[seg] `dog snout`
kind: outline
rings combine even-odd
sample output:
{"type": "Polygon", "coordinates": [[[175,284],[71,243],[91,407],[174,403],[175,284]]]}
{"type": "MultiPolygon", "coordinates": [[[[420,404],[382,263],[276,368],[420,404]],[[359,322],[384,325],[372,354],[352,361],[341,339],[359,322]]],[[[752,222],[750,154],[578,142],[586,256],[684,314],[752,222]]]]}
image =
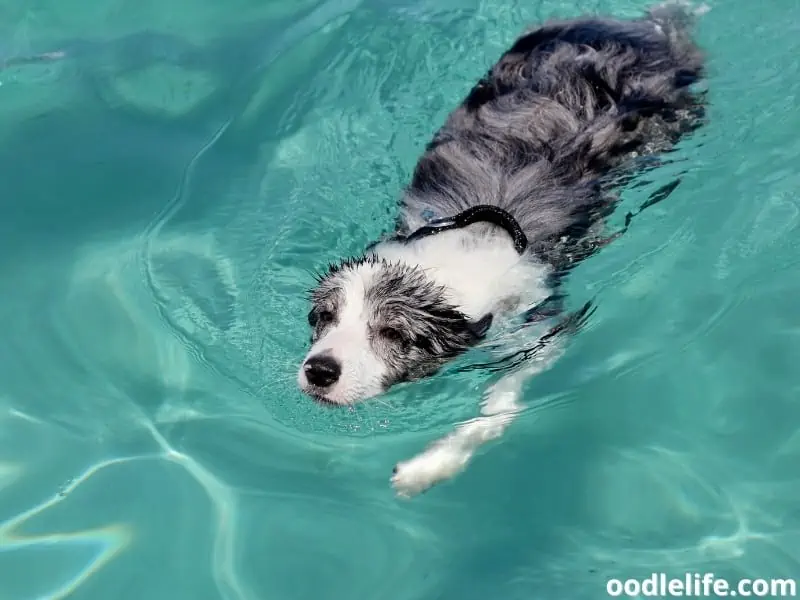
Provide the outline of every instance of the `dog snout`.
{"type": "Polygon", "coordinates": [[[306,377],[311,384],[321,388],[329,387],[338,381],[341,374],[341,367],[337,360],[328,355],[311,356],[304,364],[304,370],[306,377]]]}

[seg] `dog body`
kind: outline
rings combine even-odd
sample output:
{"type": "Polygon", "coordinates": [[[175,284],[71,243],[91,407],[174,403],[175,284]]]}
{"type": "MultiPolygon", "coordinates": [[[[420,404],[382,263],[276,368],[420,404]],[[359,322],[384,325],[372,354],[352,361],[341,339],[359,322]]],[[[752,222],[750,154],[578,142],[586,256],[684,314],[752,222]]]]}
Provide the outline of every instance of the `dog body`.
{"type": "MultiPolygon", "coordinates": [[[[321,402],[347,405],[378,394],[396,383],[429,376],[454,357],[480,342],[495,323],[523,315],[536,319],[536,307],[555,294],[563,273],[598,247],[600,226],[615,204],[609,174],[635,170],[642,158],[667,149],[702,121],[702,100],[690,87],[702,78],[703,56],[690,38],[691,14],[682,6],[670,4],[652,8],[643,18],[630,21],[590,18],[550,23],[522,35],[477,84],[429,143],[401,200],[400,212],[393,235],[370,245],[362,256],[329,266],[311,293],[312,346],[297,377],[301,389],[321,402]]],[[[500,435],[518,409],[522,383],[546,364],[533,360],[500,380],[488,391],[481,418],[463,425],[417,457],[396,467],[393,482],[399,492],[410,495],[458,472],[481,444],[500,435]]]]}

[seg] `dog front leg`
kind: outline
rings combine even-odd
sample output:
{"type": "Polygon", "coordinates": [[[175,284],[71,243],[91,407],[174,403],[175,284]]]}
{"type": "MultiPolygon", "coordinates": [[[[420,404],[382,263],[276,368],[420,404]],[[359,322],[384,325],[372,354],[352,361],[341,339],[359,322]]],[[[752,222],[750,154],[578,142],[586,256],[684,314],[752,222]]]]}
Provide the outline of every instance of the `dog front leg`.
{"type": "Polygon", "coordinates": [[[549,366],[555,359],[554,353],[546,352],[547,356],[538,357],[517,370],[502,377],[488,389],[482,404],[480,417],[461,424],[450,434],[436,441],[420,454],[395,466],[392,479],[392,484],[398,496],[409,498],[426,490],[436,484],[452,478],[465,468],[477,450],[483,445],[502,436],[506,429],[523,408],[521,401],[522,391],[525,382],[549,366]]]}

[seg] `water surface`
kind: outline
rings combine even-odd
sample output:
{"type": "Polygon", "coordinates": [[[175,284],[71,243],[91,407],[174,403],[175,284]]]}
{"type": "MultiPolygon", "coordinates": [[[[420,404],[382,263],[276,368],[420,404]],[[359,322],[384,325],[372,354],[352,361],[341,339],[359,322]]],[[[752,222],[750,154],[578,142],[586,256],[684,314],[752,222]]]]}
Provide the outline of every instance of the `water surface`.
{"type": "Polygon", "coordinates": [[[800,573],[800,410],[796,366],[800,357],[799,204],[800,4],[718,0],[703,18],[697,35],[709,54],[710,122],[669,156],[668,164],[625,191],[617,220],[677,175],[683,182],[668,199],[642,213],[624,237],[576,270],[568,283],[571,307],[595,299],[597,310],[560,362],[525,388],[531,409],[460,477],[408,503],[394,499],[388,480],[393,466],[474,414],[490,373],[451,374],[399,390],[350,412],[325,410],[299,395],[293,379],[307,339],[304,293],[315,270],[334,258],[353,253],[391,224],[397,194],[431,135],[483,71],[529,22],[592,11],[634,16],[648,5],[644,1],[352,0],[321,2],[79,2],[0,3],[4,57],[65,50],[64,59],[0,70],[0,274],[0,598],[369,599],[604,598],[606,578],[713,571],[720,577],[788,577],[800,573]]]}

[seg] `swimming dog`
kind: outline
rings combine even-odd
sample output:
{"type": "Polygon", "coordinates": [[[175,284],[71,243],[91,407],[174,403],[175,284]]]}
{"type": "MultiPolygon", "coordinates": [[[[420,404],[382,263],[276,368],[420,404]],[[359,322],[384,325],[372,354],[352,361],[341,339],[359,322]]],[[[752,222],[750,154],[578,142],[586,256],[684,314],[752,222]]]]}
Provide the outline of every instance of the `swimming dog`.
{"type": "MultiPolygon", "coordinates": [[[[704,96],[694,85],[704,78],[704,55],[692,38],[694,12],[679,3],[654,6],[638,19],[624,20],[593,16],[546,23],[521,35],[467,94],[426,147],[401,198],[395,230],[368,246],[362,255],[329,265],[310,293],[311,347],[298,372],[298,385],[304,393],[327,405],[349,405],[382,393],[395,384],[430,376],[451,360],[480,343],[497,324],[522,315],[530,323],[561,312],[558,289],[565,272],[612,238],[597,236],[598,229],[615,207],[615,174],[635,172],[643,159],[665,151],[704,121],[704,96]]],[[[531,355],[488,389],[480,418],[462,425],[412,459],[396,465],[391,481],[399,495],[410,496],[460,472],[481,445],[500,436],[521,407],[522,384],[549,362],[531,355]]],[[[545,337],[566,330],[559,323],[545,337]]]]}

